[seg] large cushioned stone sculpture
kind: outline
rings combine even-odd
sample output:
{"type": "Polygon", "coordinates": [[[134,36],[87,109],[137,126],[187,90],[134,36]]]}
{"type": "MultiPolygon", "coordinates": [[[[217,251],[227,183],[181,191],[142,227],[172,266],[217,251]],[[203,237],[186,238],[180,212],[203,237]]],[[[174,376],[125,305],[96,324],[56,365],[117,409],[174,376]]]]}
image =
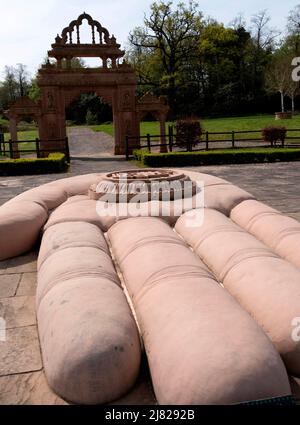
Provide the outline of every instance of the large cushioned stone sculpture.
{"type": "Polygon", "coordinates": [[[40,230],[48,218],[48,215],[44,207],[34,202],[33,202],[23,200],[21,201],[4,204],[0,209],[0,260],[2,260],[19,255],[33,248],[38,239],[40,232],[40,230]]]}
{"type": "Polygon", "coordinates": [[[70,222],[54,225],[47,229],[43,237],[38,264],[37,317],[45,372],[49,383],[56,393],[69,401],[87,404],[106,403],[118,398],[127,392],[135,382],[139,370],[140,360],[140,343],[137,327],[111,260],[106,242],[100,229],[92,224],[81,222],[70,222]]]}
{"type": "Polygon", "coordinates": [[[101,180],[102,174],[89,174],[87,175],[79,176],[63,179],[49,183],[27,191],[17,196],[0,207],[0,260],[2,260],[22,254],[32,249],[39,237],[41,229],[47,220],[50,211],[58,206],[67,200],[68,196],[87,194],[89,188],[92,184],[101,180]]]}
{"type": "Polygon", "coordinates": [[[253,320],[217,282],[201,261],[174,232],[166,223],[156,218],[133,218],[115,223],[108,232],[114,254],[122,272],[128,290],[132,298],[147,353],[155,393],[159,404],[231,404],[288,395],[290,391],[286,373],[280,358],[270,342],[253,320]]]}
{"type": "Polygon", "coordinates": [[[300,223],[292,218],[288,217],[276,210],[260,202],[253,200],[248,200],[235,207],[231,212],[231,219],[273,249],[272,250],[298,267],[300,267],[300,257],[299,253],[300,241],[300,223]]]}
{"type": "Polygon", "coordinates": [[[0,260],[14,257],[32,249],[44,233],[38,259],[37,318],[45,372],[50,385],[55,392],[71,402],[88,404],[105,403],[115,400],[127,392],[134,383],[139,370],[141,352],[139,335],[134,315],[138,320],[149,362],[154,389],[159,403],[182,404],[234,404],[266,399],[278,402],[277,397],[289,396],[290,389],[285,368],[277,350],[281,354],[289,371],[299,376],[299,343],[292,339],[292,318],[300,316],[299,305],[299,223],[256,201],[252,195],[222,179],[205,174],[182,170],[142,170],[129,171],[130,180],[144,178],[149,184],[153,177],[199,182],[204,188],[203,204],[199,210],[197,191],[193,192],[183,210],[179,209],[174,191],[169,208],[163,200],[148,200],[142,205],[149,215],[156,206],[157,217],[129,218],[136,213],[105,215],[99,206],[97,191],[104,181],[119,179],[120,172],[84,175],[54,181],[25,192],[0,207],[0,260]],[[205,212],[204,226],[188,228],[191,221],[190,209],[205,212]],[[120,265],[121,286],[103,232],[108,232],[114,260],[120,265]],[[135,310],[131,311],[128,301],[128,291],[135,310]],[[175,232],[172,228],[178,219],[175,232]],[[194,253],[186,243],[194,248],[194,253]]]}
{"type": "MultiPolygon", "coordinates": [[[[104,174],[89,174],[57,180],[27,191],[9,201],[0,208],[0,260],[5,259],[22,254],[32,249],[34,244],[38,239],[41,230],[52,210],[62,205],[63,208],[53,212],[47,225],[67,221],[87,221],[97,224],[103,231],[107,231],[109,227],[118,220],[125,217],[99,217],[95,211],[95,201],[87,202],[89,189],[99,183],[104,178],[104,174]],[[84,194],[84,199],[75,199],[82,202],[77,204],[77,210],[70,208],[66,202],[68,198],[76,197],[84,194]],[[15,238],[7,237],[8,233],[13,234],[15,238]],[[14,214],[10,217],[10,211],[14,214]]],[[[184,173],[195,181],[201,181],[205,187],[204,198],[204,207],[214,208],[229,216],[232,209],[242,201],[254,199],[252,195],[222,179],[205,174],[178,170],[175,173],[184,173]]],[[[170,212],[164,210],[164,202],[159,202],[158,215],[163,217],[169,224],[174,225],[181,214],[176,212],[175,203],[171,202],[170,212]]],[[[147,206],[150,211],[153,203],[150,201],[147,206]]],[[[198,206],[194,204],[191,208],[198,206]]]]}
{"type": "Polygon", "coordinates": [[[292,338],[293,329],[292,324],[295,317],[299,317],[300,309],[300,270],[274,253],[264,244],[235,224],[228,218],[214,210],[205,209],[204,216],[204,222],[201,226],[194,228],[187,225],[187,216],[183,215],[176,224],[176,231],[191,245],[193,249],[215,274],[225,287],[256,320],[266,332],[282,356],[289,371],[296,376],[300,376],[300,343],[292,338]]]}

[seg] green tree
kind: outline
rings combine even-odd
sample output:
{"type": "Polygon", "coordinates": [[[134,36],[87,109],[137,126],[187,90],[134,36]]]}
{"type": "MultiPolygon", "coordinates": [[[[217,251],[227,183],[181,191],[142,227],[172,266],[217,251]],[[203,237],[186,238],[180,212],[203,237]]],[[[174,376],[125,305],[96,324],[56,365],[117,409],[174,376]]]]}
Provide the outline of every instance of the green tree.
{"type": "Polygon", "coordinates": [[[197,55],[197,44],[203,27],[202,14],[198,9],[198,5],[194,0],[190,0],[188,4],[180,3],[173,9],[173,3],[154,2],[150,8],[150,16],[144,18],[144,26],[135,28],[130,34],[129,41],[131,49],[128,58],[133,65],[135,65],[140,77],[140,82],[146,86],[159,87],[160,94],[166,94],[173,114],[177,113],[177,92],[181,84],[180,75],[182,70],[186,65],[190,61],[197,55]],[[155,68],[154,72],[151,71],[155,68]]]}
{"type": "Polygon", "coordinates": [[[29,78],[28,74],[26,70],[26,66],[18,63],[16,67],[10,66],[5,66],[4,73],[4,81],[0,85],[0,108],[5,109],[13,102],[19,97],[27,94],[29,83],[29,78]]]}
{"type": "Polygon", "coordinates": [[[279,92],[281,101],[281,111],[284,112],[285,110],[285,96],[291,93],[292,70],[291,63],[291,56],[287,55],[283,52],[279,50],[274,55],[270,64],[266,72],[266,88],[271,92],[279,92]]]}

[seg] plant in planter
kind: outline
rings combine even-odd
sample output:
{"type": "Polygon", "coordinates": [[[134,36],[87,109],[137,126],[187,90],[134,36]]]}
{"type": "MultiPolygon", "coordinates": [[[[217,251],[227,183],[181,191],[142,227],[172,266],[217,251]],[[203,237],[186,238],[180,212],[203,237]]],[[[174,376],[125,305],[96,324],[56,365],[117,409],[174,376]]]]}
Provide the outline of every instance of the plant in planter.
{"type": "Polygon", "coordinates": [[[281,126],[267,126],[269,127],[265,127],[262,131],[263,141],[271,143],[272,148],[274,145],[275,147],[277,142],[280,142],[283,147],[286,135],[287,130],[285,127],[281,126]]]}
{"type": "Polygon", "coordinates": [[[200,142],[203,133],[199,119],[195,118],[187,118],[183,119],[177,120],[176,125],[176,144],[181,147],[186,148],[187,151],[192,151],[192,148],[196,146],[200,142]]]}

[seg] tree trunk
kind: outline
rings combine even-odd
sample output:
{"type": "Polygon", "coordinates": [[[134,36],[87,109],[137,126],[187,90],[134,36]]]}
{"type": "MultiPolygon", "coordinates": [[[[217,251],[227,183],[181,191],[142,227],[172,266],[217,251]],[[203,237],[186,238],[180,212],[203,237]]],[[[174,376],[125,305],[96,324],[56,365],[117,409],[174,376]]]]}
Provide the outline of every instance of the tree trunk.
{"type": "Polygon", "coordinates": [[[172,75],[169,80],[168,100],[170,108],[171,116],[172,120],[175,117],[176,113],[175,108],[176,110],[175,103],[175,94],[176,88],[175,79],[172,75]]]}
{"type": "Polygon", "coordinates": [[[281,109],[283,113],[284,111],[284,95],[282,91],[280,92],[281,96],[281,109]]]}
{"type": "Polygon", "coordinates": [[[294,114],[295,108],[294,95],[292,95],[291,97],[292,111],[293,116],[294,114]]]}

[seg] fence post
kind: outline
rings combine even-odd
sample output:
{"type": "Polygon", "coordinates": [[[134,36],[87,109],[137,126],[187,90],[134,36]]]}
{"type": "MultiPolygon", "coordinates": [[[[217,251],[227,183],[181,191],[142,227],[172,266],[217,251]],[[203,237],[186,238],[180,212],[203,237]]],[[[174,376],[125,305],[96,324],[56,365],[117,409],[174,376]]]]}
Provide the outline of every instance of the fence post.
{"type": "Polygon", "coordinates": [[[125,150],[126,160],[130,159],[129,158],[129,139],[128,135],[126,135],[125,140],[125,150]]]}
{"type": "Polygon", "coordinates": [[[151,140],[149,132],[147,135],[147,147],[150,154],[151,152],[151,140]]]}
{"type": "Polygon", "coordinates": [[[0,154],[1,154],[3,150],[3,154],[5,154],[5,150],[4,135],[2,132],[2,128],[0,128],[0,154]]]}
{"type": "Polygon", "coordinates": [[[206,136],[205,140],[206,144],[206,150],[209,150],[209,133],[210,132],[206,131],[206,136]]]}
{"type": "Polygon", "coordinates": [[[65,140],[65,151],[66,159],[67,163],[70,163],[70,155],[69,146],[68,137],[66,137],[65,140]]]}
{"type": "Polygon", "coordinates": [[[36,152],[37,158],[40,158],[40,151],[39,144],[39,140],[37,137],[35,140],[36,148],[36,152]]]}
{"type": "Polygon", "coordinates": [[[169,126],[169,135],[168,133],[169,141],[169,151],[172,152],[173,146],[173,126],[169,126]]]}
{"type": "Polygon", "coordinates": [[[12,141],[13,140],[9,139],[9,145],[10,159],[13,159],[13,152],[12,141]]]}
{"type": "Polygon", "coordinates": [[[236,147],[235,146],[235,133],[236,132],[232,131],[232,148],[236,147]]]}

